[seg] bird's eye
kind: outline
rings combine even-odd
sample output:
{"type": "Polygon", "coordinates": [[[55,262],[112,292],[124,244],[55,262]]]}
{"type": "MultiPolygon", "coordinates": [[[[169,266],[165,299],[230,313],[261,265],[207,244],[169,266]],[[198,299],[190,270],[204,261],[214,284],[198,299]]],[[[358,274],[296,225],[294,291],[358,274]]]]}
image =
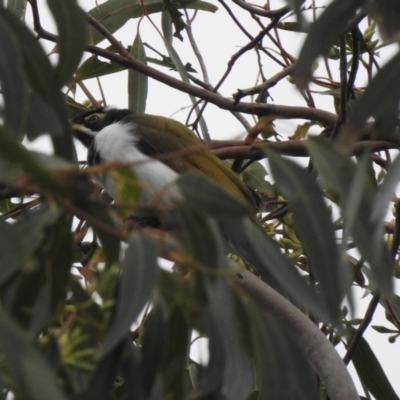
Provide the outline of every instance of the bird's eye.
{"type": "Polygon", "coordinates": [[[99,120],[99,116],[97,115],[93,115],[89,118],[88,122],[90,123],[94,123],[98,121],[99,120]]]}

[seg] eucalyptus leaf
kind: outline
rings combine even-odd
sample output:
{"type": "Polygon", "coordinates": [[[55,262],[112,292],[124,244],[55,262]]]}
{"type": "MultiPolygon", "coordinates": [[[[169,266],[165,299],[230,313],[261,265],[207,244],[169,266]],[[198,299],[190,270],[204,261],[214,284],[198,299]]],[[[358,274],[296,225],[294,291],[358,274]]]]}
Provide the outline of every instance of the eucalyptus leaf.
{"type": "Polygon", "coordinates": [[[164,352],[167,345],[168,330],[167,319],[167,306],[162,298],[158,298],[145,322],[143,329],[143,334],[141,335],[142,347],[142,356],[140,365],[142,380],[142,386],[145,394],[149,395],[154,384],[162,362],[164,352]]]}
{"type": "Polygon", "coordinates": [[[156,283],[158,264],[157,266],[158,247],[157,242],[153,239],[144,235],[134,234],[130,238],[123,265],[123,269],[122,278],[119,287],[119,292],[113,322],[104,341],[101,353],[102,358],[108,353],[124,339],[128,335],[130,327],[151,297],[156,283]]]}
{"type": "Polygon", "coordinates": [[[209,316],[218,328],[219,332],[219,336],[222,340],[222,345],[224,350],[223,377],[221,393],[227,398],[231,400],[245,400],[253,386],[253,376],[252,365],[248,356],[240,341],[236,322],[234,298],[232,291],[222,279],[217,279],[212,282],[208,281],[206,284],[207,297],[209,302],[208,309],[209,316]]]}
{"type": "Polygon", "coordinates": [[[162,11],[162,15],[161,20],[163,36],[168,42],[172,44],[173,43],[172,24],[171,18],[168,12],[166,11],[162,11]]]}
{"type": "MultiPolygon", "coordinates": [[[[399,398],[392,387],[382,368],[380,363],[366,340],[362,337],[361,337],[352,359],[355,368],[360,378],[363,383],[375,398],[377,400],[399,400],[399,398]]],[[[355,329],[349,327],[351,330],[351,335],[354,335],[355,329]]]]}
{"type": "MultiPolygon", "coordinates": [[[[111,33],[115,33],[119,29],[128,22],[129,19],[136,18],[141,18],[143,14],[143,5],[145,8],[147,13],[150,14],[161,12],[165,10],[164,2],[160,0],[146,0],[142,2],[138,1],[124,0],[109,0],[89,10],[89,14],[102,23],[111,33]]],[[[177,7],[204,11],[215,12],[217,9],[216,5],[198,0],[192,1],[182,0],[177,3],[177,7]]],[[[97,44],[105,38],[95,30],[91,28],[89,36],[93,44],[97,44]]]]}
{"type": "Polygon", "coordinates": [[[16,396],[20,398],[36,400],[52,400],[56,399],[63,400],[67,399],[58,384],[53,371],[48,365],[34,346],[28,342],[27,338],[17,325],[0,308],[0,351],[4,357],[10,372],[14,385],[16,396]]]}
{"type": "MultiPolygon", "coordinates": [[[[18,47],[23,57],[24,75],[26,78],[26,82],[34,92],[31,96],[29,105],[33,107],[31,111],[23,102],[28,101],[23,97],[21,97],[11,104],[18,112],[18,117],[25,123],[24,127],[24,131],[33,138],[38,136],[37,127],[43,128],[43,133],[47,133],[52,134],[52,138],[54,149],[56,154],[70,160],[74,158],[74,151],[68,118],[62,95],[60,91],[60,86],[53,69],[42,47],[29,29],[24,25],[11,13],[0,7],[0,20],[6,21],[2,26],[7,24],[12,30],[14,36],[18,43],[18,47]],[[47,124],[45,119],[38,124],[35,113],[45,114],[50,107],[58,118],[58,124],[54,122],[53,112],[49,116],[49,123],[47,124]],[[42,101],[37,104],[32,103],[39,95],[42,101]],[[36,121],[32,128],[32,133],[30,129],[29,121],[36,121]]],[[[22,82],[12,81],[13,85],[18,85],[22,82]]]]}
{"type": "MultiPolygon", "coordinates": [[[[146,102],[148,90],[148,77],[141,73],[132,69],[128,69],[128,108],[135,111],[139,113],[144,113],[146,108],[146,102]]],[[[134,41],[130,51],[130,55],[145,64],[147,64],[146,60],[146,56],[145,49],[142,42],[140,34],[138,33],[134,41]]]]}
{"type": "Polygon", "coordinates": [[[383,219],[387,211],[389,202],[394,194],[399,182],[400,178],[400,156],[397,156],[396,158],[389,167],[383,182],[379,187],[374,201],[371,219],[375,221],[379,221],[383,219]]]}
{"type": "Polygon", "coordinates": [[[188,203],[194,209],[206,215],[217,218],[226,217],[238,217],[250,215],[250,210],[249,206],[226,191],[203,174],[195,171],[191,171],[183,173],[179,176],[178,183],[180,190],[188,203]]]}
{"type": "Polygon", "coordinates": [[[59,83],[59,88],[68,83],[79,64],[84,50],[86,27],[86,19],[85,14],[78,4],[76,0],[68,0],[68,2],[57,0],[46,0],[49,6],[57,26],[59,39],[58,44],[59,54],[59,58],[57,66],[55,70],[56,78],[59,83]]]}
{"type": "Polygon", "coordinates": [[[1,17],[0,30],[0,74],[1,90],[4,101],[4,121],[5,125],[18,139],[22,139],[25,124],[24,117],[26,115],[28,99],[28,89],[24,79],[22,63],[23,59],[19,50],[18,44],[12,32],[5,19],[1,17]]]}
{"type": "Polygon", "coordinates": [[[272,316],[264,315],[253,305],[244,305],[250,320],[249,324],[255,363],[255,370],[257,386],[259,389],[259,399],[271,399],[282,400],[299,398],[300,399],[317,400],[319,397],[316,373],[312,368],[305,356],[297,345],[296,338],[291,337],[290,332],[284,328],[272,316]]]}
{"type": "Polygon", "coordinates": [[[24,171],[28,176],[32,176],[42,187],[68,198],[72,194],[65,182],[61,182],[53,173],[48,170],[33,157],[28,150],[24,147],[7,132],[4,128],[0,127],[0,153],[5,163],[7,164],[10,170],[24,171]]]}
{"type": "Polygon", "coordinates": [[[264,231],[260,226],[252,221],[224,221],[221,229],[224,236],[229,238],[233,247],[232,251],[250,263],[256,268],[262,279],[276,290],[288,294],[291,299],[322,319],[327,319],[325,304],[321,304],[314,289],[306,284],[304,280],[299,274],[292,262],[285,256],[281,252],[279,248],[276,244],[264,231]]]}
{"type": "Polygon", "coordinates": [[[394,133],[395,129],[398,124],[397,118],[398,104],[400,97],[400,78],[398,72],[400,65],[400,51],[391,60],[386,63],[369,84],[364,93],[356,103],[350,115],[350,123],[357,129],[361,129],[369,117],[372,116],[377,120],[377,129],[384,134],[394,133]]]}
{"type": "Polygon", "coordinates": [[[195,260],[207,268],[214,269],[223,268],[225,256],[221,237],[215,222],[204,216],[204,214],[192,210],[185,204],[179,204],[178,209],[182,223],[182,227],[183,231],[180,234],[180,241],[189,254],[193,256],[195,260]]]}
{"type": "Polygon", "coordinates": [[[312,65],[318,56],[327,54],[332,46],[339,38],[343,32],[349,21],[355,14],[358,9],[366,3],[366,0],[335,0],[328,5],[320,16],[311,26],[309,33],[303,46],[296,64],[295,73],[297,75],[300,85],[304,85],[311,77],[311,69],[312,65]]]}
{"type": "Polygon", "coordinates": [[[197,383],[197,387],[195,388],[195,392],[199,397],[218,390],[219,392],[222,385],[227,357],[224,347],[224,339],[221,334],[218,324],[213,315],[211,308],[207,307],[205,311],[205,321],[208,340],[209,360],[206,367],[201,369],[198,374],[197,383]]]}
{"type": "Polygon", "coordinates": [[[164,398],[169,396],[174,399],[184,399],[188,398],[189,387],[188,382],[187,362],[189,354],[190,342],[190,331],[188,323],[183,311],[178,305],[171,308],[167,321],[167,330],[168,334],[163,358],[162,369],[164,388],[164,398]]]}
{"type": "MultiPolygon", "coordinates": [[[[99,238],[103,248],[104,253],[106,260],[106,266],[109,267],[115,263],[119,261],[120,251],[120,240],[111,233],[104,229],[98,228],[96,224],[93,229],[97,237],[99,238]]],[[[87,203],[81,205],[81,209],[103,225],[111,229],[115,229],[115,224],[109,213],[109,207],[96,203],[87,203]]]]}
{"type": "Polygon", "coordinates": [[[310,268],[320,286],[320,295],[324,300],[332,322],[340,323],[341,318],[341,304],[346,293],[349,289],[350,281],[347,271],[341,261],[336,243],[333,226],[330,214],[325,203],[322,190],[308,174],[296,164],[270,152],[269,157],[270,167],[279,191],[288,198],[290,211],[293,215],[293,223],[303,245],[308,258],[310,268]]]}
{"type": "Polygon", "coordinates": [[[385,41],[395,40],[396,36],[399,32],[400,28],[400,4],[397,2],[389,0],[380,0],[372,2],[372,7],[371,13],[373,18],[376,22],[379,28],[379,32],[385,41]]]}
{"type": "MultiPolygon", "coordinates": [[[[392,289],[392,268],[393,262],[387,245],[383,237],[384,229],[382,221],[371,220],[373,205],[374,194],[376,190],[368,179],[366,178],[362,197],[357,194],[359,201],[359,205],[357,210],[352,211],[353,217],[351,218],[352,228],[350,233],[353,237],[357,246],[365,260],[370,263],[374,279],[374,283],[383,293],[391,293],[392,289]]],[[[347,216],[350,212],[344,211],[349,207],[354,208],[354,204],[350,202],[355,200],[348,197],[353,193],[352,186],[355,182],[357,168],[350,158],[336,150],[329,142],[320,138],[309,138],[307,145],[313,162],[322,180],[322,184],[326,189],[330,190],[337,196],[338,202],[341,207],[343,217],[347,216]]]]}
{"type": "Polygon", "coordinates": [[[76,71],[74,81],[78,82],[83,80],[95,78],[107,75],[112,74],[125,70],[127,68],[118,64],[111,62],[100,61],[96,55],[94,55],[85,60],[76,71]]]}
{"type": "Polygon", "coordinates": [[[11,11],[15,14],[17,18],[22,18],[25,10],[26,5],[26,1],[24,0],[7,0],[7,6],[6,8],[11,11]]]}

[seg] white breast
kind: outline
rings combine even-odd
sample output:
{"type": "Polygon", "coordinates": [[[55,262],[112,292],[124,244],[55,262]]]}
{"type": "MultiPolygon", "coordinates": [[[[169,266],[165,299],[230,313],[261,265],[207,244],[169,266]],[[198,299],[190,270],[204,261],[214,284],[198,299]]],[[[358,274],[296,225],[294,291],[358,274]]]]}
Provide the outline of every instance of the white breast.
{"type": "MultiPolygon", "coordinates": [[[[135,135],[135,125],[131,124],[116,123],[102,129],[95,137],[95,146],[100,155],[100,158],[105,162],[119,161],[123,162],[136,163],[132,167],[136,175],[142,181],[142,198],[143,202],[150,201],[156,196],[162,195],[163,203],[182,197],[178,187],[174,183],[179,175],[176,172],[161,162],[145,155],[137,149],[135,145],[139,139],[135,135]]],[[[115,192],[113,183],[111,178],[106,177],[102,181],[104,187],[109,194],[113,196],[115,192]]]]}

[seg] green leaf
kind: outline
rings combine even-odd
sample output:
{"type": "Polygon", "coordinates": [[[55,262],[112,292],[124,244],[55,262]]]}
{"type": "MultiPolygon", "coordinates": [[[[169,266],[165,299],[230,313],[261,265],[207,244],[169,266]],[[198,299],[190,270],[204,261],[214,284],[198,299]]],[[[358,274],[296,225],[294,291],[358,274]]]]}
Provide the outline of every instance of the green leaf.
{"type": "Polygon", "coordinates": [[[183,311],[180,306],[175,306],[170,310],[167,322],[167,332],[168,332],[162,365],[162,370],[165,392],[164,398],[179,399],[184,399],[188,398],[187,372],[186,370],[189,353],[190,337],[190,331],[189,326],[183,311]]]}
{"type": "Polygon", "coordinates": [[[31,400],[52,400],[57,399],[62,400],[66,400],[67,398],[59,387],[53,370],[49,367],[40,354],[31,343],[30,344],[24,334],[6,314],[0,308],[0,351],[3,355],[9,368],[14,385],[16,397],[31,400]]]}
{"type": "Polygon", "coordinates": [[[396,158],[389,167],[383,182],[379,187],[374,201],[371,219],[377,221],[381,221],[385,217],[391,197],[393,196],[398,185],[400,177],[400,156],[397,156],[396,158]]]}
{"type": "Polygon", "coordinates": [[[292,337],[290,331],[286,328],[280,325],[276,319],[268,315],[264,315],[254,304],[247,304],[243,302],[242,308],[248,317],[247,329],[252,343],[252,352],[254,359],[256,386],[260,391],[259,399],[272,399],[276,400],[297,399],[301,399],[316,400],[320,398],[318,394],[317,375],[310,365],[305,355],[297,344],[296,338],[292,337]]]}
{"type": "MultiPolygon", "coordinates": [[[[148,78],[147,76],[132,69],[128,69],[128,108],[135,111],[139,113],[144,113],[146,108],[146,102],[148,90],[148,78]]],[[[134,41],[130,51],[130,55],[145,64],[147,64],[145,50],[139,32],[134,41]]]]}
{"type": "Polygon", "coordinates": [[[161,20],[163,36],[168,42],[172,44],[173,43],[172,24],[171,17],[167,11],[162,11],[162,15],[161,20]]]}
{"type": "Polygon", "coordinates": [[[220,268],[224,265],[225,255],[223,249],[222,240],[215,222],[204,216],[204,214],[194,211],[185,203],[178,205],[178,211],[179,211],[183,227],[182,231],[179,235],[180,241],[185,249],[193,256],[195,260],[207,267],[216,269],[220,268]]]}
{"type": "MultiPolygon", "coordinates": [[[[392,269],[393,261],[383,235],[383,223],[371,220],[375,189],[365,173],[364,175],[365,183],[362,197],[358,193],[359,206],[354,210],[355,197],[351,194],[358,192],[351,187],[360,184],[360,179],[356,179],[357,171],[356,167],[349,157],[339,152],[326,140],[319,138],[309,138],[307,145],[313,162],[322,180],[323,187],[333,192],[338,198],[343,218],[353,215],[350,222],[353,226],[350,232],[361,254],[370,265],[375,283],[383,293],[392,293],[392,269]],[[346,211],[349,206],[352,211],[346,211]]],[[[344,220],[345,226],[348,221],[344,220]]]]}
{"type": "MultiPolygon", "coordinates": [[[[106,266],[109,267],[115,263],[119,261],[120,251],[120,240],[111,233],[106,229],[101,229],[97,226],[93,226],[93,230],[98,237],[102,245],[104,253],[106,260],[106,266]]],[[[111,229],[115,229],[115,224],[109,212],[109,206],[105,206],[97,203],[89,203],[81,205],[81,209],[92,217],[97,220],[106,227],[111,229]]]]}
{"type": "Polygon", "coordinates": [[[392,322],[393,317],[389,316],[392,312],[397,320],[400,320],[400,298],[398,295],[392,294],[391,295],[384,299],[380,298],[380,303],[385,309],[387,311],[386,316],[387,314],[387,319],[392,322]]]}
{"type": "Polygon", "coordinates": [[[14,226],[3,221],[0,221],[0,263],[1,267],[0,272],[0,285],[4,284],[14,273],[18,271],[21,261],[25,255],[25,250],[21,243],[17,232],[14,226]]]}
{"type": "Polygon", "coordinates": [[[265,167],[259,162],[254,162],[242,172],[241,175],[243,177],[243,181],[250,187],[255,190],[258,190],[262,192],[271,192],[271,184],[264,179],[268,174],[265,167]]]}
{"type": "Polygon", "coordinates": [[[76,0],[69,0],[68,2],[57,0],[47,0],[48,4],[56,23],[59,37],[58,45],[59,49],[59,58],[57,66],[55,70],[56,78],[59,83],[60,87],[68,83],[79,64],[84,50],[86,27],[86,19],[85,14],[82,9],[78,6],[76,0]]]}
{"type": "Polygon", "coordinates": [[[206,281],[206,288],[208,301],[207,308],[207,312],[218,330],[218,334],[224,351],[224,368],[223,372],[222,393],[225,398],[232,400],[243,400],[249,393],[253,386],[253,367],[248,356],[245,351],[239,337],[235,312],[235,305],[232,291],[222,279],[219,278],[212,282],[206,281]]]}
{"type": "Polygon", "coordinates": [[[7,3],[7,9],[15,14],[17,18],[22,18],[26,5],[26,1],[24,0],[8,0],[7,3]]]}
{"type": "MultiPolygon", "coordinates": [[[[396,394],[384,372],[378,360],[367,341],[362,336],[352,358],[352,361],[360,378],[363,383],[375,398],[377,400],[399,400],[399,398],[396,394]]],[[[351,328],[352,335],[354,335],[355,329],[351,328]]]]}
{"type": "Polygon", "coordinates": [[[196,395],[200,397],[219,389],[222,385],[226,363],[226,352],[224,344],[224,339],[221,335],[218,321],[213,316],[212,309],[208,306],[205,310],[204,314],[207,335],[209,342],[208,346],[209,356],[209,360],[207,366],[199,371],[197,380],[196,395]]]}
{"type": "Polygon", "coordinates": [[[141,366],[140,368],[142,372],[142,385],[147,398],[150,393],[155,381],[157,373],[160,368],[168,338],[167,311],[165,303],[161,298],[158,298],[144,324],[143,333],[141,336],[142,346],[142,353],[141,366]]]}
{"type": "Polygon", "coordinates": [[[141,189],[141,182],[135,174],[132,168],[126,167],[127,168],[115,169],[109,172],[115,184],[115,190],[116,194],[114,199],[118,205],[122,207],[126,215],[132,215],[140,199],[141,189]]]}
{"type": "MultiPolygon", "coordinates": [[[[119,29],[128,22],[129,19],[135,18],[139,18],[143,16],[143,4],[148,14],[156,13],[164,11],[165,7],[164,2],[160,0],[145,0],[143,3],[130,0],[108,0],[89,11],[89,14],[102,23],[111,33],[115,33],[119,29]]],[[[218,8],[214,5],[209,3],[197,0],[193,1],[188,1],[182,0],[177,2],[179,8],[184,8],[211,12],[215,12],[218,8]]],[[[90,28],[89,38],[91,43],[96,44],[103,40],[105,38],[94,29],[90,28]]]]}
{"type": "Polygon", "coordinates": [[[24,126],[24,116],[26,115],[28,98],[28,90],[24,80],[22,64],[23,60],[20,53],[18,44],[12,31],[5,20],[1,17],[0,30],[0,74],[1,90],[4,101],[4,121],[5,125],[17,138],[22,139],[24,126]]]}
{"type": "Polygon", "coordinates": [[[326,305],[332,322],[339,322],[341,318],[341,305],[345,293],[349,290],[350,280],[346,268],[341,262],[337,246],[330,214],[324,200],[323,192],[310,175],[296,164],[270,152],[269,159],[271,171],[279,191],[288,198],[290,211],[293,215],[293,223],[306,252],[311,270],[319,284],[321,297],[326,305]]]}
{"type": "Polygon", "coordinates": [[[49,171],[32,156],[29,151],[13,138],[4,128],[0,127],[0,153],[3,159],[3,162],[6,162],[10,170],[22,170],[29,176],[33,177],[37,183],[38,183],[44,188],[63,196],[70,197],[71,192],[65,182],[61,182],[59,178],[49,171]]]}
{"type": "Polygon", "coordinates": [[[357,129],[361,129],[370,116],[374,117],[377,122],[377,128],[379,132],[388,133],[393,133],[398,123],[397,119],[398,105],[400,97],[400,78],[398,72],[400,65],[400,52],[398,52],[390,61],[386,63],[369,84],[364,93],[356,103],[350,117],[350,123],[357,129]]]}
{"type": "Polygon", "coordinates": [[[336,0],[329,4],[319,18],[311,26],[309,33],[303,46],[296,64],[295,73],[301,87],[311,78],[311,71],[312,65],[318,56],[327,54],[332,46],[339,38],[343,32],[349,21],[360,7],[366,3],[366,0],[336,0]]]}
{"type": "Polygon", "coordinates": [[[46,242],[44,251],[45,255],[43,260],[46,264],[47,272],[48,273],[51,286],[51,299],[54,311],[61,301],[65,300],[67,287],[70,279],[70,270],[72,266],[74,245],[73,237],[71,231],[72,218],[63,215],[58,220],[51,228],[51,230],[46,230],[46,242]]]}
{"type": "Polygon", "coordinates": [[[307,285],[290,260],[281,253],[280,249],[276,244],[263,230],[259,225],[252,221],[246,221],[239,224],[229,221],[229,223],[224,221],[222,228],[223,235],[230,240],[234,248],[233,252],[252,264],[257,270],[263,280],[274,287],[277,291],[287,291],[289,297],[297,302],[312,313],[318,316],[322,319],[326,319],[326,308],[318,299],[314,289],[307,285]]]}
{"type": "Polygon", "coordinates": [[[130,238],[123,265],[123,269],[113,323],[104,341],[101,356],[102,357],[108,353],[126,337],[129,332],[130,326],[136,319],[147,302],[151,299],[156,282],[158,266],[157,264],[158,250],[158,245],[155,240],[144,235],[134,234],[130,238]]]}
{"type": "Polygon", "coordinates": [[[126,68],[116,63],[110,62],[100,61],[96,55],[93,55],[86,60],[77,70],[75,74],[75,81],[78,82],[83,80],[95,78],[119,72],[125,70],[126,68]]]}
{"type": "MultiPolygon", "coordinates": [[[[71,132],[65,105],[60,91],[60,87],[55,77],[54,71],[42,47],[29,29],[23,24],[12,14],[0,7],[0,15],[1,25],[6,24],[11,28],[19,46],[24,61],[23,63],[26,80],[33,92],[29,99],[29,105],[32,109],[26,108],[24,113],[21,111],[25,109],[21,105],[22,100],[21,98],[10,106],[18,110],[20,120],[26,119],[24,128],[30,139],[34,139],[40,132],[37,132],[38,126],[44,131],[40,133],[51,133],[55,153],[69,160],[74,158],[74,150],[71,132]],[[39,125],[36,119],[47,114],[49,113],[48,117],[41,120],[39,125]],[[28,123],[36,121],[32,127],[28,123]],[[55,119],[58,119],[58,123],[54,123],[55,119]]],[[[13,86],[18,84],[13,81],[13,86]]]]}
{"type": "Polygon", "coordinates": [[[180,175],[177,183],[188,204],[195,210],[212,217],[234,217],[238,218],[243,216],[250,215],[250,209],[248,205],[239,200],[208,178],[205,175],[195,171],[190,171],[180,175]]]}
{"type": "Polygon", "coordinates": [[[400,22],[400,5],[398,2],[390,0],[380,0],[372,2],[372,6],[371,15],[378,25],[380,34],[386,42],[390,42],[392,40],[396,40],[396,36],[399,32],[400,22]]]}

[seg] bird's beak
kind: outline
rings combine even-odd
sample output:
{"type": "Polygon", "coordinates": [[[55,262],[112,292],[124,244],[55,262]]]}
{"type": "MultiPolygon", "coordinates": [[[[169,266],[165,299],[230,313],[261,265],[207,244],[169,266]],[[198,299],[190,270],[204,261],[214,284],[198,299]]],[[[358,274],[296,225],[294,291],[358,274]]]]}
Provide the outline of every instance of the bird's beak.
{"type": "Polygon", "coordinates": [[[92,131],[86,127],[82,124],[71,123],[71,127],[74,135],[76,139],[78,139],[85,147],[89,148],[93,141],[95,136],[95,132],[92,131]]]}

